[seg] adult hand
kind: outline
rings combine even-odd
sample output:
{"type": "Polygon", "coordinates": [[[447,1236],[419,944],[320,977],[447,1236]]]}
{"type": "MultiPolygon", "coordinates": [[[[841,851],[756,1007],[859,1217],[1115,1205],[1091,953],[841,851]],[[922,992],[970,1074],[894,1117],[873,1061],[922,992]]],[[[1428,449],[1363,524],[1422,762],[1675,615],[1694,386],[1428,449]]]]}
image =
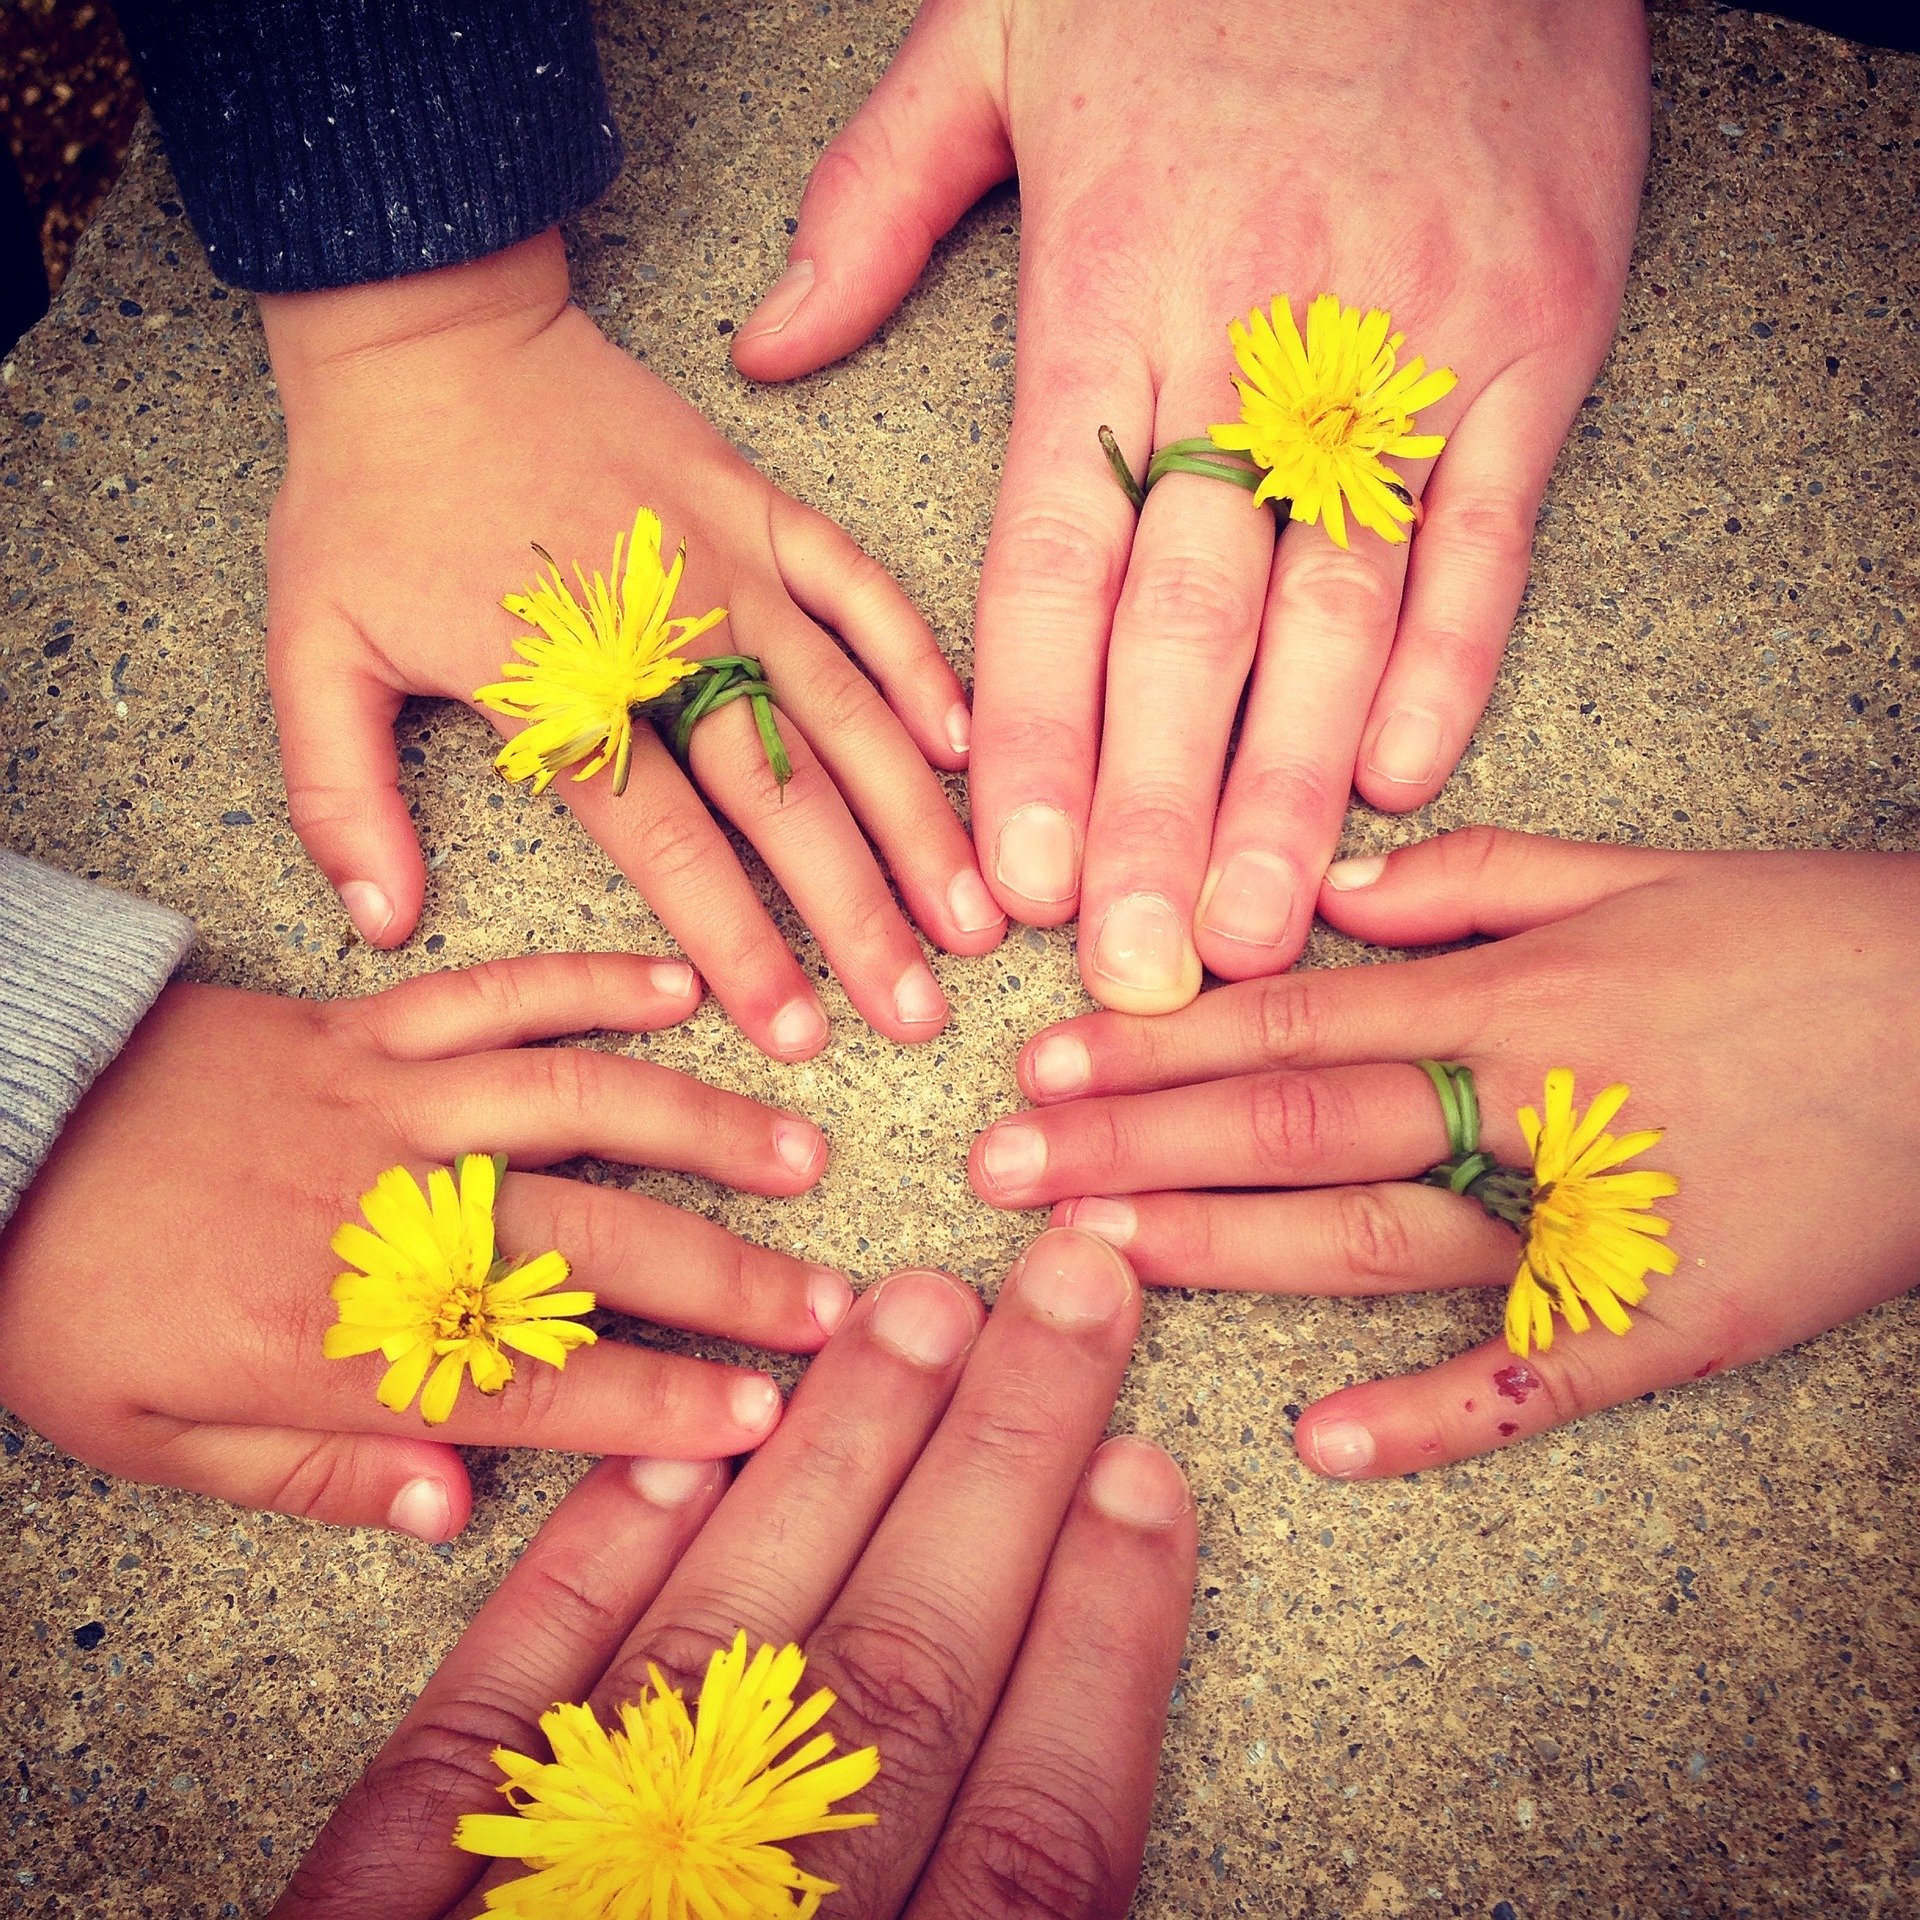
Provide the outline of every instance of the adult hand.
{"type": "Polygon", "coordinates": [[[1539,1102],[1548,1070],[1572,1068],[1580,1105],[1616,1081],[1633,1090],[1620,1127],[1667,1129],[1643,1163],[1678,1177],[1679,1196],[1664,1203],[1679,1271],[1655,1278],[1628,1335],[1566,1330],[1520,1364],[1498,1338],[1422,1373],[1348,1388],[1305,1412],[1296,1439],[1306,1464],[1342,1478],[1396,1474],[1473,1455],[1646,1393],[1779,1352],[1896,1295],[1920,1278],[1920,855],[1693,854],[1583,845],[1478,829],[1331,868],[1319,909],[1340,930],[1393,947],[1492,937],[1493,944],[1405,963],[1318,970],[1216,990],[1164,1021],[1099,1014],[1046,1030],[1022,1053],[1021,1083],[1045,1110],[995,1126],[974,1147],[975,1187],[1001,1206],[1058,1204],[1054,1218],[1109,1237],[1151,1282],[1309,1294],[1376,1294],[1511,1282],[1519,1242],[1471,1201],[1405,1181],[1447,1157],[1447,1135],[1421,1057],[1464,1062],[1476,1072],[1487,1147],[1509,1164],[1529,1163],[1514,1114],[1539,1102]]]}
{"type": "Polygon", "coordinates": [[[867,843],[879,848],[917,922],[943,947],[973,955],[996,945],[1005,926],[932,767],[964,766],[968,721],[961,689],[928,629],[885,572],[829,521],[775,490],[680,399],[569,304],[564,249],[555,231],[473,264],[371,286],[261,300],[288,429],[288,473],[269,528],[268,660],[294,826],[368,941],[392,947],[414,929],[425,871],[398,781],[392,722],[409,693],[464,699],[498,678],[521,626],[499,604],[537,573],[536,540],[570,568],[604,569],[641,504],[663,516],[667,547],[688,546],[679,611],[731,610],[711,649],[759,656],[776,691],[795,776],[779,789],[742,701],[696,728],[689,779],[649,727],[640,726],[625,794],[605,775],[557,789],[678,940],[751,1040],[783,1060],[818,1053],[829,1032],[813,983],[781,939],[693,780],[762,852],[866,1019],[893,1040],[926,1040],[944,1025],[948,1007],[867,843]],[[831,626],[871,672],[870,681],[823,627],[831,626]]]}
{"type": "MultiPolygon", "coordinates": [[[[828,1150],[813,1124],[620,1054],[521,1044],[594,1028],[641,1032],[686,1018],[700,990],[685,964],[581,954],[533,957],[421,978],[363,1000],[314,1003],[206,986],[171,986],[76,1110],[0,1241],[0,1400],[73,1455],[106,1471],[337,1523],[388,1525],[438,1542],[464,1527],[472,1499],[458,1444],[726,1456],[758,1445],[780,1417],[780,1392],[766,1375],[606,1340],[575,1354],[562,1372],[528,1359],[495,1399],[464,1389],[444,1426],[388,1411],[376,1398],[381,1358],[325,1359],[322,1335],[334,1316],[332,1236],[387,1166],[423,1169],[469,1151],[506,1153],[515,1167],[535,1169],[580,1155],[686,1170],[756,1193],[799,1194],[819,1180],[828,1150]]],[[[793,1352],[817,1349],[847,1310],[852,1292],[843,1275],[743,1243],[714,1224],[632,1192],[523,1172],[504,1179],[497,1206],[499,1246],[518,1257],[559,1249],[604,1308],[793,1352]]]]}
{"type": "Polygon", "coordinates": [[[1648,132],[1647,52],[1638,0],[1398,0],[1384,7],[1325,0],[928,0],[888,74],[821,158],[803,201],[787,274],[735,337],[736,364],[758,379],[790,378],[849,351],[903,298],[936,240],[984,189],[1017,169],[1023,198],[1018,375],[1012,434],[978,602],[973,820],[984,873],[1009,914],[1042,925],[1081,915],[1081,970],[1089,992],[1110,1007],[1160,1012],[1193,998],[1204,965],[1231,979],[1280,971],[1300,953],[1352,786],[1372,805],[1401,810],[1429,801],[1450,773],[1486,700],[1526,578],[1534,519],[1559,447],[1608,346],[1626,273],[1648,132]],[[1390,311],[1411,352],[1459,374],[1454,394],[1422,415],[1419,430],[1449,433],[1411,549],[1357,529],[1349,552],[1307,524],[1283,532],[1235,486],[1178,474],[1157,485],[1137,523],[1095,440],[1107,423],[1139,472],[1150,449],[1237,417],[1227,323],[1284,292],[1297,308],[1321,291],[1390,311]]]}
{"type": "Polygon", "coordinates": [[[839,1696],[823,1727],[846,1749],[878,1745],[880,1776],[842,1811],[876,1811],[879,1824],[796,1846],[801,1865],[839,1885],[830,1910],[844,1920],[1014,1912],[1113,1917],[1126,1912],[1141,1856],[1165,1715],[1182,1648],[1196,1560],[1196,1522],[1177,1466],[1137,1439],[1101,1440],[1138,1325],[1138,1291],[1123,1259],[1081,1234],[1047,1234],[1014,1269],[983,1332],[975,1296],[938,1274],[902,1273],[867,1293],[801,1384],[784,1425],[722,1498],[723,1470],[660,1460],[601,1463],[562,1502],[331,1820],[274,1910],[275,1920],[431,1920],[476,1914],[502,1874],[450,1845],[460,1814],[500,1811],[492,1748],[541,1753],[538,1717],[556,1701],[589,1700],[604,1718],[643,1689],[650,1661],[692,1701],[709,1655],[743,1627],[750,1641],[804,1645],[807,1679],[839,1696]]]}

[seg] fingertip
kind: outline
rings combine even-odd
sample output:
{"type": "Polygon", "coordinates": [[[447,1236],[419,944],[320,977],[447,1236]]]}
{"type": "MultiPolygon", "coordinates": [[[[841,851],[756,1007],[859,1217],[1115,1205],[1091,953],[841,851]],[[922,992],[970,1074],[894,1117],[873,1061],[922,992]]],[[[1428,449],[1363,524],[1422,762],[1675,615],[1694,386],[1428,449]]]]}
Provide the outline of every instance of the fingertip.
{"type": "Polygon", "coordinates": [[[1134,1436],[1124,1435],[1107,1440],[1095,1453],[1088,1469],[1086,1488],[1089,1503],[1105,1517],[1141,1531],[1170,1531],[1193,1510],[1191,1495],[1181,1467],[1166,1450],[1134,1436]]]}
{"type": "Polygon", "coordinates": [[[1017,1078],[1023,1092],[1038,1105],[1070,1099],[1089,1090],[1093,1081],[1093,1060],[1087,1042],[1067,1024],[1038,1033],[1022,1050],[1017,1066],[1017,1078]]]}
{"type": "Polygon", "coordinates": [[[444,1461],[405,1480],[389,1502],[385,1523],[389,1529],[433,1545],[443,1544],[455,1538],[467,1526],[472,1510],[471,1485],[464,1467],[450,1452],[444,1461]]]}
{"type": "Polygon", "coordinates": [[[806,1191],[816,1185],[824,1173],[830,1155],[826,1136],[814,1123],[798,1115],[783,1115],[774,1122],[771,1138],[775,1156],[789,1179],[801,1183],[797,1191],[806,1191]]]}
{"type": "Polygon", "coordinates": [[[1373,1476],[1379,1451],[1377,1435],[1371,1425],[1324,1401],[1303,1413],[1294,1433],[1295,1448],[1302,1463],[1317,1476],[1333,1479],[1359,1479],[1373,1476]]]}
{"type": "Polygon", "coordinates": [[[654,992],[667,1004],[685,1009],[675,1019],[684,1019],[703,1002],[706,987],[695,969],[684,960],[653,960],[648,963],[650,983],[654,992]]]}
{"type": "Polygon", "coordinates": [[[993,835],[991,847],[982,847],[981,870],[996,900],[1011,918],[1036,927],[1060,926],[1075,916],[1079,906],[1082,854],[1082,834],[1066,810],[1049,802],[1033,802],[1013,808],[993,835]]]}
{"type": "Polygon", "coordinates": [[[771,1057],[789,1063],[796,1063],[816,1057],[827,1045],[831,1037],[830,1025],[818,999],[809,991],[791,999],[777,1010],[767,1025],[766,1034],[760,1044],[771,1057]]]}
{"type": "Polygon", "coordinates": [[[751,1451],[763,1444],[779,1423],[784,1411],[784,1403],[778,1384],[768,1375],[755,1373],[741,1373],[736,1376],[727,1390],[728,1410],[742,1437],[743,1444],[732,1451],[751,1451]]]}

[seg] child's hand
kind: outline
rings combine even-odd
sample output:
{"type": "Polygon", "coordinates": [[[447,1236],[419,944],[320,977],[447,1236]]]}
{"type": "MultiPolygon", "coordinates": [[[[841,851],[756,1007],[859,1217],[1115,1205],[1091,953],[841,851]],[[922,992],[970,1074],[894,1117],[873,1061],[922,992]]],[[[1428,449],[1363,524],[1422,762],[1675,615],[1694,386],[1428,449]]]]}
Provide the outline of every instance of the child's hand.
{"type": "MultiPolygon", "coordinates": [[[[333,1522],[390,1526],[442,1541],[465,1526],[471,1495],[456,1444],[725,1456],[758,1446],[779,1419],[780,1394],[764,1375],[602,1339],[557,1370],[529,1359],[495,1400],[464,1388],[445,1426],[389,1412],[375,1399],[382,1358],[324,1359],[338,1260],[328,1242],[384,1168],[403,1163],[417,1176],[466,1152],[506,1152],[515,1167],[538,1168],[579,1155],[690,1171],[752,1192],[797,1195],[820,1178],[827,1146],[813,1124],[623,1055],[522,1044],[587,1029],[642,1031],[684,1019],[699,1001],[699,984],[684,964],[586,954],[534,957],[423,978],[363,1000],[319,1004],[213,987],[172,986],[77,1109],[0,1242],[0,1401],[78,1458],[107,1471],[333,1522]]],[[[604,1308],[793,1352],[817,1349],[850,1304],[843,1275],[743,1243],[714,1224],[619,1188],[511,1172],[499,1192],[498,1247],[512,1256],[559,1250],[604,1308]]]]}
{"type": "Polygon", "coordinates": [[[1464,1062],[1476,1072],[1487,1145],[1502,1161],[1527,1164],[1515,1112],[1539,1104],[1549,1068],[1574,1069],[1578,1107],[1618,1080],[1632,1089],[1616,1130],[1665,1127],[1666,1137],[1638,1163],[1678,1177],[1680,1194],[1664,1203],[1679,1271],[1655,1276],[1626,1336],[1565,1329],[1520,1367],[1498,1339],[1416,1375],[1349,1388],[1305,1413],[1296,1439],[1307,1464],[1344,1477],[1397,1474],[1475,1454],[1647,1392],[1775,1353],[1891,1298],[1920,1279],[1920,857],[1909,855],[1691,854],[1589,846],[1476,829],[1330,870],[1319,911],[1339,929],[1385,945],[1423,945],[1495,935],[1495,943],[1410,963],[1323,969],[1215,991],[1161,1021],[1100,1014],[1048,1029],[1022,1053],[1021,1084],[1047,1110],[996,1125],[974,1147],[975,1187],[1000,1206],[1057,1205],[1055,1219],[1107,1236],[1154,1283],[1362,1296],[1511,1282],[1520,1243],[1473,1202],[1404,1181],[1447,1157],[1436,1089],[1412,1063],[1424,1057],[1464,1062]]]}
{"type": "Polygon", "coordinates": [[[502,1812],[495,1746],[546,1757],[538,1720],[556,1701],[590,1701],[605,1719],[646,1687],[650,1661],[693,1705],[709,1654],[744,1629],[751,1645],[799,1643],[809,1657],[800,1697],[827,1686],[838,1696],[822,1727],[844,1750],[879,1747],[879,1777],[836,1811],[878,1813],[878,1826],[802,1840],[792,1851],[803,1868],[838,1885],[823,1911],[850,1920],[1029,1914],[1119,1916],[1127,1912],[1144,1845],[1160,1746],[1191,1604],[1197,1526],[1178,1466],[1161,1450],[1128,1437],[1102,1441],[1138,1324],[1139,1296],[1124,1262],[1080,1235],[1042,1237],[1009,1278],[984,1329],[972,1294],[935,1273],[904,1273],[869,1291],[803,1383],[783,1429],[726,1493],[724,1470],[665,1460],[602,1463],[565,1498],[334,1815],[273,1911],[276,1920],[466,1920],[516,1868],[484,1863],[450,1844],[461,1814],[502,1812]]]}
{"type": "MultiPolygon", "coordinates": [[[[411,933],[423,902],[424,866],[397,782],[392,720],[409,693],[464,699],[498,678],[521,626],[499,604],[537,573],[536,540],[563,565],[604,569],[641,504],[662,514],[668,547],[685,540],[689,557],[678,610],[731,609],[708,650],[758,655],[775,687],[795,774],[782,794],[771,778],[744,701],[697,727],[691,757],[698,782],[764,854],[866,1019],[894,1040],[929,1039],[947,1019],[946,1003],[866,841],[879,848],[919,926],[951,951],[989,950],[1005,927],[931,765],[963,767],[968,729],[962,690],[925,625],[885,572],[832,523],[773,489],[674,394],[568,304],[564,250],[552,233],[470,266],[342,291],[261,300],[288,425],[288,473],[269,530],[269,661],[294,826],[369,941],[392,947],[411,933]],[[878,689],[822,627],[831,626],[870,669],[878,689]]],[[[828,1031],[813,985],[780,938],[709,810],[665,746],[643,725],[626,793],[616,799],[607,774],[554,788],[646,898],[754,1042],[785,1060],[816,1054],[828,1031]]]]}
{"type": "Polygon", "coordinates": [[[1644,164],[1650,85],[1638,0],[1393,0],[1371,7],[1275,0],[928,0],[890,71],[814,169],[788,253],[793,270],[734,337],[736,363],[753,378],[791,378],[850,350],[903,298],[939,237],[980,193],[1018,168],[1022,218],[1017,400],[978,606],[973,822],[984,868],[1007,911],[1040,925],[1080,918],[1081,973],[1097,1000],[1138,1013],[1191,999],[1205,966],[1232,979],[1279,971],[1300,953],[1351,790],[1396,811],[1432,799],[1456,763],[1491,688],[1527,573],[1534,519],[1562,440],[1608,347],[1625,279],[1644,164]],[[1419,431],[1448,433],[1411,548],[1360,531],[1343,553],[1318,526],[1274,527],[1237,487],[1177,474],[1156,488],[1138,522],[1095,442],[1106,423],[1139,472],[1149,450],[1237,417],[1227,323],[1284,292],[1297,307],[1321,292],[1390,311],[1412,354],[1458,372],[1458,388],[1421,417],[1419,431]]]}

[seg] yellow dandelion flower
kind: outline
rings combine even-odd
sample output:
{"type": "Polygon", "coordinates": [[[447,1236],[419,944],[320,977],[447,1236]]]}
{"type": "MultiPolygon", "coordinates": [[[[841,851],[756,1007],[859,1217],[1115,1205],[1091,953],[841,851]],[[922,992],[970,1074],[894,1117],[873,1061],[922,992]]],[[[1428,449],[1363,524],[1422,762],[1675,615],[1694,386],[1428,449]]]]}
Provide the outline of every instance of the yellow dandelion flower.
{"type": "Polygon", "coordinates": [[[1616,1334],[1626,1334],[1632,1322],[1625,1308],[1638,1305],[1647,1293],[1646,1273],[1673,1274],[1677,1259],[1665,1240],[1671,1223],[1648,1212],[1654,1203],[1679,1192],[1679,1182],[1667,1174],[1644,1170],[1614,1171],[1660,1142],[1661,1130],[1642,1130],[1615,1137],[1605,1130],[1630,1096],[1626,1085],[1609,1086],[1580,1118],[1574,1111],[1574,1074],[1556,1068],[1546,1076],[1544,1120],[1531,1106],[1517,1117],[1532,1155],[1536,1189],[1525,1225],[1523,1257],[1506,1306],[1506,1338],[1513,1353],[1524,1357],[1532,1346],[1550,1348],[1556,1309],[1575,1333],[1587,1331],[1591,1316],[1616,1334]]]}
{"type": "Polygon", "coordinates": [[[749,1661],[744,1631],[710,1659],[694,1717],[655,1668],[640,1699],[621,1707],[619,1730],[604,1730],[585,1705],[558,1705],[540,1719],[554,1758],[546,1763],[504,1748],[493,1752],[513,1814],[462,1816],[454,1844],[472,1853],[521,1861],[536,1870],[487,1892],[487,1909],[530,1920],[807,1920],[836,1886],[799,1868],[781,1843],[805,1835],[873,1824],[873,1813],[832,1813],[833,1803],[863,1790],[879,1772],[879,1753],[870,1747],[833,1758],[834,1738],[819,1733],[782,1759],[828,1713],[836,1696],[822,1688],[796,1709],[793,1696],[806,1664],[799,1648],[762,1646],[749,1661]]]}
{"type": "Polygon", "coordinates": [[[596,571],[590,580],[576,567],[582,597],[577,597],[548,556],[549,573],[526,593],[506,596],[505,609],[538,631],[514,642],[518,659],[502,665],[503,681],[477,689],[473,699],[495,712],[530,723],[503,746],[494,763],[508,780],[533,779],[535,793],[545,790],[559,771],[585,760],[574,780],[586,780],[611,761],[616,795],[625,789],[631,751],[634,711],[700,670],[698,662],[681,657],[688,644],[727,617],[723,607],[696,617],[673,617],[672,610],[686,560],[682,545],[669,568],[663,564],[661,522],[644,507],[637,513],[631,536],[616,537],[611,581],[596,571]]]}
{"type": "Polygon", "coordinates": [[[1265,472],[1255,492],[1255,504],[1284,497],[1295,520],[1324,524],[1336,546],[1348,547],[1346,512],[1390,542],[1403,542],[1415,515],[1397,475],[1382,463],[1385,457],[1428,458],[1442,450],[1444,436],[1410,432],[1416,414],[1452,390],[1456,377],[1444,368],[1428,372],[1420,356],[1396,368],[1403,334],[1390,333],[1387,312],[1346,307],[1333,294],[1321,294],[1310,304],[1304,343],[1285,296],[1228,329],[1242,376],[1235,383],[1242,397],[1241,420],[1209,428],[1214,446],[1248,456],[1265,472]]]}
{"type": "Polygon", "coordinates": [[[338,1360],[379,1350],[390,1363],[377,1391],[382,1405],[403,1412],[419,1393],[421,1416],[434,1425],[448,1419],[466,1373],[481,1393],[496,1394],[514,1377],[507,1347],[562,1368],[571,1350],[594,1343],[597,1334],[572,1317],[593,1311],[596,1296],[585,1290],[553,1291],[569,1274],[568,1262],[556,1251],[517,1265],[496,1256],[493,1212],[501,1164],[486,1155],[465,1155],[450,1170],[433,1169],[425,1192],[405,1167],[389,1168],[360,1200],[367,1225],[344,1223],[332,1237],[332,1250],[356,1271],[341,1274],[332,1285],[339,1318],[324,1334],[325,1356],[338,1360]]]}

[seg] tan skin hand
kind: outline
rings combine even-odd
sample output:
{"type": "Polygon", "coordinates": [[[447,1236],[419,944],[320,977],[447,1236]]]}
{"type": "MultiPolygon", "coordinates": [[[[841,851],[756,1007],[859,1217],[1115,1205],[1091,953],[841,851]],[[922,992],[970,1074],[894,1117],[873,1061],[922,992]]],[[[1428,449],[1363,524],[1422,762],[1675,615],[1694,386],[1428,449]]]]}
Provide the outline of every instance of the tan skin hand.
{"type": "Polygon", "coordinates": [[[912,918],[942,947],[975,954],[992,947],[1004,929],[934,769],[964,766],[968,723],[962,691],[928,630],[890,578],[830,522],[771,487],[687,405],[569,303],[565,250],[554,232],[471,265],[368,287],[263,299],[265,327],[288,424],[288,471],[269,528],[269,666],[294,824],[366,939],[392,946],[412,932],[424,899],[425,871],[397,781],[392,721],[410,693],[464,700],[498,676],[522,627],[498,603],[534,577],[537,541],[564,565],[604,571],[642,504],[662,515],[667,544],[689,550],[678,612],[731,611],[695,653],[747,652],[762,659],[776,691],[796,775],[783,793],[771,779],[745,707],[721,712],[696,732],[688,771],[644,727],[625,795],[606,776],[553,788],[664,920],[752,1040],[783,1059],[808,1057],[827,1041],[815,986],[781,939],[707,805],[709,800],[753,841],[816,934],[861,1014],[896,1041],[931,1038],[948,1010],[879,863],[884,860],[912,918]]]}
{"type": "Polygon", "coordinates": [[[1082,976],[1096,1000],[1139,1013],[1190,1001],[1206,968],[1233,979],[1276,973],[1299,955],[1351,792],[1392,811],[1423,805],[1448,778],[1486,701],[1527,574],[1534,519],[1562,440],[1609,345],[1627,268],[1646,150],[1650,87],[1639,0],[1391,0],[928,0],[890,71],[818,162],[789,252],[795,269],[735,337],[735,361],[754,378],[790,378],[849,350],[905,295],[936,239],[987,185],[1018,171],[1022,224],[1017,396],[1000,495],[979,592],[973,819],[983,870],[1009,914],[1042,925],[1079,917],[1082,976]],[[1344,553],[1316,526],[1274,527],[1238,488],[1177,474],[1155,488],[1138,522],[1095,445],[1104,423],[1140,472],[1149,450],[1237,416],[1226,324],[1284,293],[1296,309],[1328,290],[1352,305],[1386,307],[1414,353],[1460,377],[1420,426],[1452,436],[1431,473],[1407,471],[1426,513],[1409,547],[1359,532],[1344,553]]]}
{"type": "Polygon", "coordinates": [[[1777,1353],[1890,1299],[1920,1280],[1920,938],[1920,855],[1690,854],[1572,844],[1480,829],[1331,869],[1320,912],[1341,931],[1396,948],[1490,936],[1490,944],[1406,963],[1319,970],[1218,989],[1165,1021],[1099,1014],[1047,1030],[1022,1054],[1021,1081],[1041,1111],[999,1124],[974,1148],[975,1186],[1000,1205],[1053,1205],[1055,1219],[1110,1238],[1152,1283],[1362,1295],[1509,1283],[1519,1243],[1470,1202],[1407,1182],[1447,1151],[1436,1098],[1415,1060],[1450,1058],[1475,1069],[1489,1147],[1507,1162],[1526,1163],[1514,1114],[1539,1098],[1549,1068],[1573,1068],[1580,1109],[1613,1080],[1633,1090],[1616,1130],[1664,1126],[1667,1136],[1638,1162],[1677,1176],[1682,1191],[1666,1204],[1679,1270],[1655,1277],[1627,1335],[1567,1332],[1519,1362],[1497,1338],[1422,1373],[1350,1387],[1306,1411],[1296,1437],[1306,1464],[1346,1478],[1400,1473],[1485,1451],[1640,1395],[1777,1353]]]}
{"type": "Polygon", "coordinates": [[[711,1223],[633,1192],[528,1172],[580,1155],[686,1170],[759,1193],[798,1194],[825,1169],[826,1144],[813,1125],[619,1053],[523,1044],[593,1029],[641,1031],[684,1019],[699,1002],[698,981],[684,964],[606,955],[539,956],[423,978],[364,1000],[312,1003],[215,987],[172,985],[72,1115],[0,1241],[0,1401],[69,1452],[102,1470],[339,1523],[391,1525],[438,1541],[463,1527],[472,1500],[458,1444],[727,1455],[758,1445],[780,1417],[780,1394],[765,1374],[651,1352],[610,1326],[560,1372],[525,1359],[496,1399],[466,1387],[445,1426],[379,1405],[380,1356],[328,1361],[320,1351],[338,1262],[328,1242],[384,1168],[404,1164],[418,1177],[470,1150],[511,1156],[497,1211],[500,1249],[523,1257],[558,1248],[604,1309],[792,1351],[813,1351],[845,1314],[852,1294],[843,1275],[743,1243],[711,1223]]]}

